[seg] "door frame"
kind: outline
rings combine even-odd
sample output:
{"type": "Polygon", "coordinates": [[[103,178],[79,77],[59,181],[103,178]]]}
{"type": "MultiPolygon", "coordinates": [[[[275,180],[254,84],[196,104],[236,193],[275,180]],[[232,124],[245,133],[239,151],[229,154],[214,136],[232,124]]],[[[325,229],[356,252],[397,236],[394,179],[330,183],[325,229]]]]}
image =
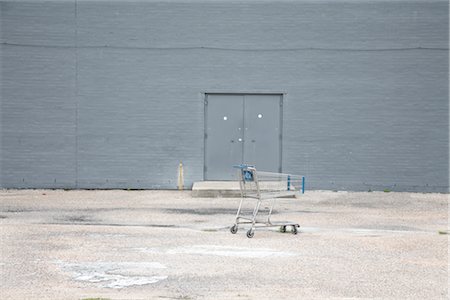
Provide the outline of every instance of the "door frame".
{"type": "Polygon", "coordinates": [[[208,95],[230,95],[243,96],[247,95],[278,96],[280,97],[280,107],[279,126],[280,130],[279,143],[279,172],[282,173],[283,151],[283,125],[284,105],[284,101],[286,97],[287,93],[281,92],[225,92],[202,92],[201,95],[203,103],[204,116],[203,117],[204,124],[203,129],[203,181],[206,177],[207,168],[206,164],[207,144],[206,140],[207,138],[207,132],[208,102],[208,95]]]}

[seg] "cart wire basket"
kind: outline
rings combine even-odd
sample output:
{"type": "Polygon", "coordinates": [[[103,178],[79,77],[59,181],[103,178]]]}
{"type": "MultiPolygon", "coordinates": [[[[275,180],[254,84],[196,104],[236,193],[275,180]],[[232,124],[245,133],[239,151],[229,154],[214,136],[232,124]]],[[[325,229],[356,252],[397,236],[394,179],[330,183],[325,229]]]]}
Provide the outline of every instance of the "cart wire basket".
{"type": "Polygon", "coordinates": [[[251,226],[246,233],[248,238],[252,238],[256,229],[262,227],[280,227],[280,232],[286,232],[287,227],[291,227],[291,232],[296,235],[300,226],[298,223],[286,221],[282,222],[271,222],[271,216],[276,199],[280,198],[297,197],[305,192],[305,177],[298,175],[257,171],[255,166],[244,164],[233,166],[238,169],[238,177],[240,186],[241,198],[234,223],[230,230],[232,234],[237,233],[240,224],[250,224],[251,226]],[[243,201],[256,200],[253,212],[250,216],[243,216],[242,211],[243,201]],[[267,219],[258,220],[257,217],[263,201],[270,201],[267,219]]]}

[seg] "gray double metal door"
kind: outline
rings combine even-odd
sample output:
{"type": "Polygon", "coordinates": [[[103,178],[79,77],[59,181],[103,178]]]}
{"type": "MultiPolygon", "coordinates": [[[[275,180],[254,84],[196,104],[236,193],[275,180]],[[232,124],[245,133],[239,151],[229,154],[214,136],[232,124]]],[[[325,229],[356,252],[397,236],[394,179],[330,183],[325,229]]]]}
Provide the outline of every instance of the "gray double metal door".
{"type": "Polygon", "coordinates": [[[241,95],[207,94],[205,104],[205,180],[231,180],[236,179],[236,170],[231,167],[242,163],[254,165],[260,170],[277,172],[281,172],[281,108],[282,100],[281,95],[241,95]]]}

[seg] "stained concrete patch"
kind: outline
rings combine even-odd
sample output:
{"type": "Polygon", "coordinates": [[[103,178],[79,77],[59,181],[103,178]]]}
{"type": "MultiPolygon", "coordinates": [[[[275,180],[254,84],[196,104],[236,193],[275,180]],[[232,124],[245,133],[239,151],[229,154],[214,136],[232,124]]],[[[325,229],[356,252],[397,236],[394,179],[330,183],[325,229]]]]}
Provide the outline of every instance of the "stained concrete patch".
{"type": "Polygon", "coordinates": [[[356,235],[373,235],[382,236],[400,234],[415,234],[418,232],[423,232],[421,231],[402,230],[378,229],[357,228],[343,228],[339,231],[345,232],[356,235]]]}
{"type": "Polygon", "coordinates": [[[338,233],[343,234],[341,233],[359,236],[364,236],[368,235],[373,236],[379,236],[398,235],[424,233],[434,233],[431,231],[427,231],[412,227],[402,226],[380,226],[380,228],[338,228],[316,227],[302,227],[300,232],[307,233],[324,233],[333,234],[338,233]]]}
{"type": "Polygon", "coordinates": [[[58,222],[67,223],[71,224],[74,223],[83,223],[92,222],[95,220],[91,217],[86,215],[72,214],[74,215],[70,215],[58,216],[53,219],[57,221],[58,222]]]}
{"type": "Polygon", "coordinates": [[[367,226],[363,225],[358,228],[368,229],[366,230],[372,230],[376,231],[377,230],[381,231],[394,232],[414,231],[412,232],[424,231],[421,229],[416,227],[397,225],[377,225],[376,227],[372,226],[367,226]]]}
{"type": "Polygon", "coordinates": [[[138,286],[156,283],[167,278],[165,275],[158,274],[161,269],[166,269],[165,266],[157,262],[96,262],[70,263],[59,261],[54,262],[60,266],[62,270],[69,272],[74,280],[93,283],[98,283],[100,287],[109,288],[120,289],[133,286],[138,286]]]}
{"type": "Polygon", "coordinates": [[[71,222],[91,222],[92,220],[92,218],[88,216],[82,215],[78,216],[76,215],[74,216],[69,216],[63,219],[64,221],[71,222]]]}
{"type": "Polygon", "coordinates": [[[179,247],[167,250],[166,253],[171,254],[189,254],[208,255],[221,256],[232,257],[255,258],[280,257],[295,256],[296,254],[291,252],[287,252],[264,248],[249,248],[228,246],[208,245],[196,245],[190,246],[179,247]]]}
{"type": "Polygon", "coordinates": [[[39,224],[44,225],[73,225],[94,226],[102,226],[109,227],[107,226],[116,227],[140,227],[161,228],[179,228],[181,227],[175,225],[169,224],[136,224],[128,223],[124,224],[116,223],[106,223],[94,222],[95,220],[91,222],[90,222],[86,220],[86,222],[69,222],[61,220],[62,221],[56,222],[44,222],[39,224]]]}
{"type": "Polygon", "coordinates": [[[100,233],[91,233],[86,236],[88,236],[92,238],[116,238],[125,237],[128,235],[122,234],[100,233]]]}
{"type": "Polygon", "coordinates": [[[8,208],[4,210],[2,210],[2,212],[7,213],[19,213],[28,212],[32,212],[35,210],[23,208],[8,208]]]}

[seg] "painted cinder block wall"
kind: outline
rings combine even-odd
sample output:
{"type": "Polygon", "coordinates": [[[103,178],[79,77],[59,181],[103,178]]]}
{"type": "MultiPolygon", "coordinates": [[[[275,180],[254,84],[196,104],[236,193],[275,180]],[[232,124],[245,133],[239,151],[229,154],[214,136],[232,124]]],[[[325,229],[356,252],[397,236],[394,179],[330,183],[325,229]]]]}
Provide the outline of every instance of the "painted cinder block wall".
{"type": "Polygon", "coordinates": [[[449,184],[448,91],[448,1],[129,1],[10,1],[0,0],[1,30],[1,188],[176,188],[178,163],[183,161],[186,186],[203,179],[204,149],[204,93],[284,93],[282,171],[306,175],[311,189],[424,191],[447,192],[449,184]]]}

